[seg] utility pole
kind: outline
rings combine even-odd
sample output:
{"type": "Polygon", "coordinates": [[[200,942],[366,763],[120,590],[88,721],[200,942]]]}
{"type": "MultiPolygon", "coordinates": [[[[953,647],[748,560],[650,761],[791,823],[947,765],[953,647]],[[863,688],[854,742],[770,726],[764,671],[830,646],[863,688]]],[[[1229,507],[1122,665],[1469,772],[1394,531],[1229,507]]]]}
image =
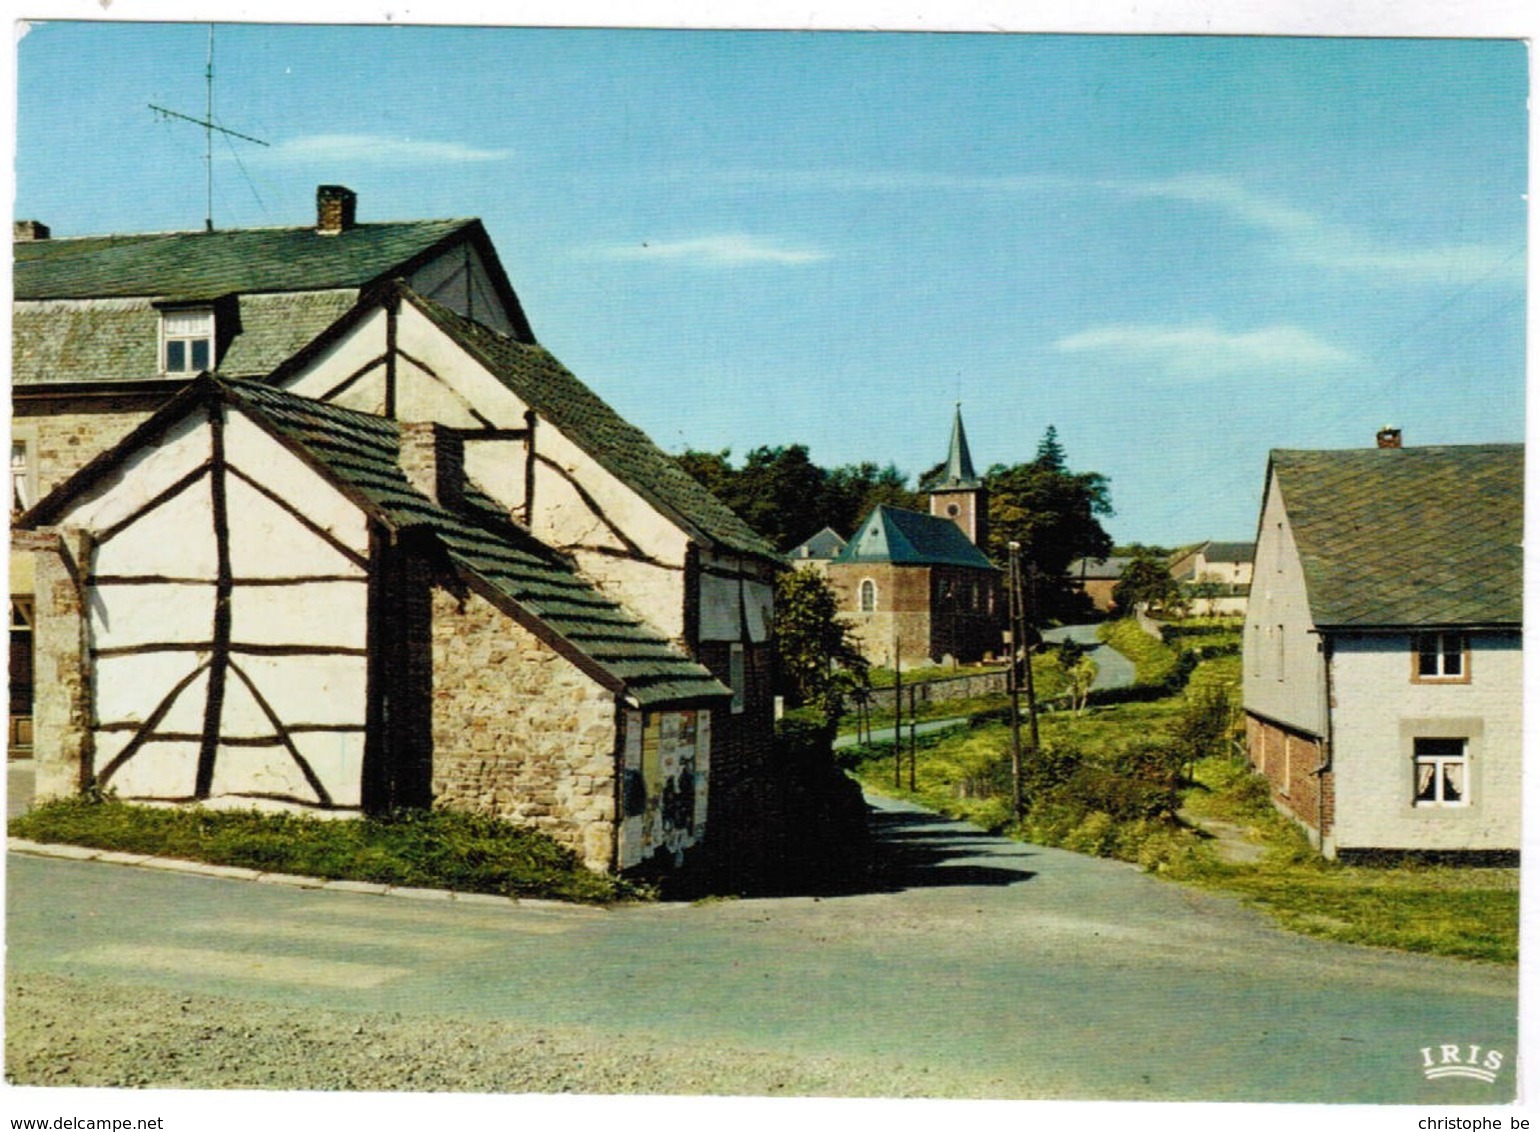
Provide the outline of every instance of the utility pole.
{"type": "Polygon", "coordinates": [[[1010,712],[1012,766],[1013,814],[1018,822],[1024,815],[1022,751],[1020,729],[1020,690],[1021,682],[1018,657],[1021,644],[1020,620],[1019,542],[1011,541],[1008,545],[1008,616],[1010,628],[1010,663],[1008,671],[1008,683],[1011,707],[1010,712]]]}
{"type": "MultiPolygon", "coordinates": [[[[1029,649],[1025,656],[1025,668],[1032,757],[1037,760],[1040,752],[1039,728],[1031,654],[1029,649]]],[[[1023,638],[1031,630],[1035,636],[1037,606],[1035,562],[1029,559],[1027,565],[1028,582],[1027,589],[1028,600],[1023,607],[1023,638]]]]}
{"type": "Polygon", "coordinates": [[[901,663],[899,647],[899,633],[896,609],[894,615],[893,650],[894,672],[894,710],[895,714],[894,727],[894,790],[902,789],[902,756],[903,752],[902,735],[902,694],[901,663]]]}
{"type": "Polygon", "coordinates": [[[209,29],[207,59],[205,75],[206,85],[206,105],[204,118],[200,119],[149,103],[149,109],[165,117],[178,119],[203,127],[205,132],[206,200],[205,231],[213,232],[212,205],[212,136],[216,132],[267,147],[268,142],[216,125],[213,119],[213,91],[214,25],[210,24],[209,29]]]}

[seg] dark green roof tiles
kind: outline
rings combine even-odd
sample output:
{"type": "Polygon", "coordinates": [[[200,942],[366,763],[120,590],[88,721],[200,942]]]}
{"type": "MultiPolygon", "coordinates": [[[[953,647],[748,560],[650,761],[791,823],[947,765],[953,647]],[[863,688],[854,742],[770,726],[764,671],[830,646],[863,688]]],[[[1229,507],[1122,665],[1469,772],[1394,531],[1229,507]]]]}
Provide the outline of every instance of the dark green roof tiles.
{"type": "Polygon", "coordinates": [[[437,220],[396,223],[361,224],[335,235],[321,235],[309,227],[124,235],[24,241],[14,244],[14,297],[18,300],[154,297],[165,300],[206,301],[237,293],[322,290],[360,287],[383,276],[478,222],[469,220],[437,220]]]}
{"type": "Polygon", "coordinates": [[[1520,625],[1522,616],[1524,446],[1517,444],[1327,451],[1273,451],[1271,465],[1303,567],[1313,621],[1320,627],[1520,625]]]}
{"type": "Polygon", "coordinates": [[[985,569],[994,568],[984,554],[950,520],[884,505],[875,509],[862,524],[849,543],[834,561],[838,563],[867,562],[886,562],[903,565],[949,565],[985,569]]]}
{"type": "Polygon", "coordinates": [[[578,575],[566,560],[512,523],[490,499],[469,484],[463,506],[445,509],[414,489],[399,466],[399,428],[396,422],[288,394],[261,383],[224,381],[220,384],[322,464],[346,487],[358,493],[393,527],[430,531],[458,567],[516,605],[621,686],[641,705],[727,695],[729,691],[696,661],[578,575]]]}

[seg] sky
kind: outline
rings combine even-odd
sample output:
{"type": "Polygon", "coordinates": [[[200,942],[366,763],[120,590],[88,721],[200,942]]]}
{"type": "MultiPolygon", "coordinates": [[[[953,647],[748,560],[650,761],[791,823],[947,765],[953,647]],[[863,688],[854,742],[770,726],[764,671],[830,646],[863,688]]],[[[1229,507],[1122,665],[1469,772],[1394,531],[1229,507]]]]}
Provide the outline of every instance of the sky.
{"type": "MultiPolygon", "coordinates": [[[[232,24],[214,34],[214,119],[269,145],[215,138],[213,221],[218,228],[310,224],[317,183],[342,183],[358,192],[360,221],[480,216],[542,344],[668,452],[804,444],[823,466],[870,461],[916,475],[942,458],[958,401],[978,467],[1027,461],[1052,424],[1074,470],[1107,475],[1116,514],[1103,523],[1116,541],[1167,545],[1253,538],[1269,449],[1368,447],[1381,425],[1400,427],[1409,445],[1523,440],[1529,59],[1519,40],[1382,39],[265,25],[232,24]]],[[[202,129],[152,112],[152,103],[198,118],[204,113],[207,24],[56,23],[35,24],[18,42],[14,217],[44,221],[56,236],[201,228],[206,213],[202,129]]]]}

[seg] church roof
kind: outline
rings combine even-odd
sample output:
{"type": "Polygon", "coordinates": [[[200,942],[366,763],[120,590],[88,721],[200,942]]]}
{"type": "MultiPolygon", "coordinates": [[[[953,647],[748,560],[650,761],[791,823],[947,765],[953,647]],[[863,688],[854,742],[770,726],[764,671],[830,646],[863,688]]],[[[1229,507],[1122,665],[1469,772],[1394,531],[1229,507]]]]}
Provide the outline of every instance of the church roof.
{"type": "Polygon", "coordinates": [[[984,569],[994,569],[988,558],[949,520],[882,504],[874,510],[861,525],[846,547],[835,560],[835,564],[856,563],[888,563],[902,565],[948,565],[984,569]]]}

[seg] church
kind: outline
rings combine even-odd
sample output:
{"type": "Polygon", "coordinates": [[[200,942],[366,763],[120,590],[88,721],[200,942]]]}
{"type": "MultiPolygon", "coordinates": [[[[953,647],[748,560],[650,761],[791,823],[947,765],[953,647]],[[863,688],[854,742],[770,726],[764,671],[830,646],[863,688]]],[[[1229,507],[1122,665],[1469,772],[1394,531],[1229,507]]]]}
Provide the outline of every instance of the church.
{"type": "Polygon", "coordinates": [[[827,566],[827,576],[865,656],[876,666],[909,668],[945,662],[974,663],[1000,651],[1007,614],[1000,570],[990,563],[982,548],[988,535],[988,492],[973,466],[959,407],[955,412],[946,462],[919,486],[929,499],[929,514],[883,505],[876,508],[861,522],[849,542],[827,566]]]}

